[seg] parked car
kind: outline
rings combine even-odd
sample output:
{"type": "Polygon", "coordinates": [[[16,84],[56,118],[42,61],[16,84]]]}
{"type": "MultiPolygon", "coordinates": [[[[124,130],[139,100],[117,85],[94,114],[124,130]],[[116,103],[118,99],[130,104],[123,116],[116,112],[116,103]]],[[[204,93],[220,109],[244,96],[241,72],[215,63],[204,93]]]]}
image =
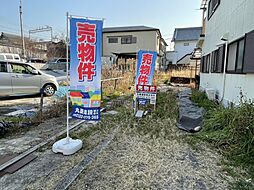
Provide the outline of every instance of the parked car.
{"type": "Polygon", "coordinates": [[[47,62],[43,59],[37,58],[29,58],[27,61],[27,63],[45,63],[47,62]]]}
{"type": "Polygon", "coordinates": [[[0,53],[0,61],[19,61],[20,63],[21,59],[20,56],[18,54],[6,53],[0,53]]]}
{"type": "Polygon", "coordinates": [[[41,71],[26,63],[9,61],[0,61],[0,96],[26,95],[31,94],[35,94],[40,93],[41,89],[43,90],[44,94],[48,96],[52,96],[58,89],[58,83],[55,77],[44,73],[41,71]]]}
{"type": "MultiPolygon", "coordinates": [[[[56,58],[54,59],[50,60],[47,62],[51,64],[52,63],[65,63],[66,65],[67,59],[68,58],[56,58]]],[[[68,62],[70,62],[70,59],[68,59],[68,62]]]]}
{"type": "MultiPolygon", "coordinates": [[[[50,60],[40,69],[45,70],[62,70],[66,71],[66,67],[67,59],[65,58],[57,58],[55,59],[50,60]]],[[[70,60],[71,59],[67,60],[70,61],[70,60]]]]}

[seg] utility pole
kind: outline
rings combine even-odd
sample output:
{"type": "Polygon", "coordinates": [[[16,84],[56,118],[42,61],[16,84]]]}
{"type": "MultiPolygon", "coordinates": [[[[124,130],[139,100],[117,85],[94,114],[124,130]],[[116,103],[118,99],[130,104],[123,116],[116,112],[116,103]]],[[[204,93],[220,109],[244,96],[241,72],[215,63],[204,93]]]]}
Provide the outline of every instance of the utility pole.
{"type": "Polygon", "coordinates": [[[21,33],[22,47],[22,57],[25,58],[25,42],[23,30],[23,26],[22,13],[22,0],[20,0],[20,7],[19,5],[20,11],[20,25],[21,33]]]}

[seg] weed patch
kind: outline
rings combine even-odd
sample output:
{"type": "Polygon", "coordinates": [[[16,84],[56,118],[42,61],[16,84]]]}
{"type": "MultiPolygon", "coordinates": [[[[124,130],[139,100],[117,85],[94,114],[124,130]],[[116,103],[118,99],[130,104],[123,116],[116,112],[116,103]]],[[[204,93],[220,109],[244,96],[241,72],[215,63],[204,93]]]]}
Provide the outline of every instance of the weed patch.
{"type": "MultiPolygon", "coordinates": [[[[237,107],[233,106],[226,108],[211,101],[207,99],[206,95],[204,93],[193,91],[192,100],[200,106],[204,107],[207,111],[203,122],[203,130],[199,133],[193,136],[189,136],[188,141],[194,144],[201,141],[205,141],[217,149],[226,156],[226,157],[232,164],[236,166],[240,166],[246,168],[252,179],[254,178],[254,102],[246,102],[237,107]]],[[[249,189],[249,185],[241,181],[234,185],[237,187],[243,187],[239,189],[249,189]]]]}

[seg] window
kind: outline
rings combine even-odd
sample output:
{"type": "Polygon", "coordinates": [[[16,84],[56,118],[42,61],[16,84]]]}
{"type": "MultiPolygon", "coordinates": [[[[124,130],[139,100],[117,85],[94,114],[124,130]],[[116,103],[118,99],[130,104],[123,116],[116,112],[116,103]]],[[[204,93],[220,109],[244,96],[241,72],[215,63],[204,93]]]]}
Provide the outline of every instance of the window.
{"type": "Polygon", "coordinates": [[[205,69],[206,73],[209,73],[210,69],[211,55],[210,54],[206,56],[206,71],[205,69]]]}
{"type": "Polygon", "coordinates": [[[184,46],[189,46],[189,43],[184,43],[184,46]]]}
{"type": "Polygon", "coordinates": [[[225,45],[222,46],[218,48],[218,49],[207,55],[202,57],[201,60],[201,69],[200,67],[201,72],[205,73],[209,73],[211,71],[213,73],[222,73],[223,71],[225,51],[225,45]]]}
{"type": "Polygon", "coordinates": [[[208,10],[208,19],[210,19],[216,10],[220,3],[220,0],[211,0],[209,1],[208,10]]]}
{"type": "Polygon", "coordinates": [[[218,50],[216,50],[212,52],[211,55],[211,72],[213,73],[217,71],[218,69],[218,50]]]}
{"type": "Polygon", "coordinates": [[[132,37],[130,36],[126,37],[122,37],[121,40],[121,44],[131,44],[132,37]]]}
{"type": "Polygon", "coordinates": [[[18,56],[14,55],[14,59],[16,60],[20,60],[20,58],[18,56]]]}
{"type": "Polygon", "coordinates": [[[25,68],[31,73],[33,73],[34,70],[37,70],[32,67],[28,65],[24,65],[25,68]]]}
{"type": "Polygon", "coordinates": [[[224,45],[220,47],[219,47],[218,51],[217,70],[215,72],[219,73],[223,73],[224,72],[224,68],[225,54],[225,45],[224,45]]]}
{"type": "Polygon", "coordinates": [[[227,72],[232,73],[241,73],[243,72],[243,68],[244,50],[244,39],[241,39],[229,45],[228,51],[227,64],[227,72]]]}
{"type": "Polygon", "coordinates": [[[116,37],[109,37],[108,39],[108,43],[118,43],[118,38],[116,37]]]}
{"type": "Polygon", "coordinates": [[[133,44],[137,42],[137,38],[136,37],[128,36],[125,36],[121,37],[121,44],[133,44]]]}
{"type": "Polygon", "coordinates": [[[238,46],[237,56],[236,71],[238,72],[242,72],[243,66],[244,50],[244,40],[240,40],[242,41],[239,41],[238,46]]]}
{"type": "Polygon", "coordinates": [[[5,60],[5,59],[4,55],[0,55],[0,60],[5,60]]]}
{"type": "Polygon", "coordinates": [[[13,60],[13,56],[11,55],[5,55],[6,57],[6,59],[11,60],[13,60]]]}
{"type": "Polygon", "coordinates": [[[11,64],[12,70],[13,73],[22,74],[31,74],[31,72],[23,65],[15,64],[11,64]]]}
{"type": "Polygon", "coordinates": [[[132,37],[132,41],[133,45],[135,43],[137,43],[137,37],[132,37]]]}
{"type": "Polygon", "coordinates": [[[254,47],[254,30],[250,32],[245,35],[245,42],[244,57],[243,72],[246,73],[254,73],[254,55],[253,51],[254,47]]]}
{"type": "Polygon", "coordinates": [[[230,45],[228,51],[228,56],[227,67],[227,71],[230,72],[234,72],[235,70],[236,57],[237,47],[237,43],[234,43],[230,45]]]}
{"type": "MultiPolygon", "coordinates": [[[[66,63],[67,61],[67,59],[65,58],[61,58],[56,62],[61,63],[66,63]]],[[[70,62],[70,59],[68,59],[68,62],[70,62]]]]}
{"type": "Polygon", "coordinates": [[[222,73],[223,71],[224,61],[225,49],[225,45],[218,48],[218,49],[213,52],[212,51],[211,66],[211,72],[214,73],[222,73]]]}
{"type": "Polygon", "coordinates": [[[7,63],[1,62],[0,63],[0,72],[7,72],[7,63]]]}
{"type": "Polygon", "coordinates": [[[209,73],[210,67],[210,54],[207,55],[202,57],[201,62],[201,72],[204,73],[209,73]]]}

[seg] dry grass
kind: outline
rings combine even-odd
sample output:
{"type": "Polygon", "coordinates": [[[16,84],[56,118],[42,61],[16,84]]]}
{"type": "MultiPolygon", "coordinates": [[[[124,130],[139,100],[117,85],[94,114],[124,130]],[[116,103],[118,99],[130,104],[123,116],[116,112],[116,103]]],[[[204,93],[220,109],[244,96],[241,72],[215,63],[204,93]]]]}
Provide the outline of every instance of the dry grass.
{"type": "MultiPolygon", "coordinates": [[[[121,71],[107,70],[103,70],[103,79],[108,78],[124,77],[122,78],[124,79],[119,79],[117,82],[116,89],[114,89],[115,81],[111,81],[103,82],[103,94],[106,95],[113,95],[111,94],[120,95],[129,95],[134,93],[135,73],[136,72],[128,72],[122,73],[121,71]]],[[[167,73],[163,72],[155,72],[154,76],[153,85],[159,86],[157,85],[161,84],[166,83],[169,81],[170,81],[170,74],[168,71],[167,73]]]]}
{"type": "MultiPolygon", "coordinates": [[[[191,67],[189,68],[179,69],[175,69],[171,70],[170,75],[172,76],[170,77],[175,77],[190,78],[195,78],[195,67],[191,67]]],[[[198,74],[197,72],[196,74],[198,74]]]]}
{"type": "Polygon", "coordinates": [[[222,172],[222,168],[218,164],[220,156],[204,146],[205,151],[201,152],[194,150],[186,143],[182,140],[184,133],[178,131],[175,126],[177,117],[177,110],[178,108],[175,94],[171,91],[159,94],[158,107],[158,111],[154,112],[149,116],[143,119],[135,119],[131,110],[131,99],[125,105],[118,109],[119,115],[107,118],[105,124],[102,119],[102,125],[114,127],[121,127],[112,143],[92,164],[87,170],[83,172],[70,189],[164,189],[227,189],[228,181],[232,181],[232,178],[222,172]]]}
{"type": "Polygon", "coordinates": [[[171,76],[170,72],[155,72],[154,79],[153,84],[154,82],[154,85],[158,86],[159,84],[163,84],[169,82],[171,77],[171,76]]]}

